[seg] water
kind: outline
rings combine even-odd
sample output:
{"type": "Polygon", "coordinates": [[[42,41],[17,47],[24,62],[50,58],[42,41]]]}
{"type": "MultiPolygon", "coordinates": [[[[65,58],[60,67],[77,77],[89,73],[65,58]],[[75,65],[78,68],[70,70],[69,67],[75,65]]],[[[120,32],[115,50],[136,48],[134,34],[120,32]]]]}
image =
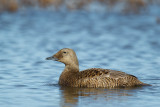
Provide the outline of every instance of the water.
{"type": "Polygon", "coordinates": [[[63,11],[37,10],[32,10],[21,11],[14,13],[4,13],[0,15],[0,103],[1,107],[80,107],[89,107],[106,106],[111,107],[120,106],[127,107],[125,106],[136,107],[150,107],[148,106],[158,107],[160,103],[160,77],[159,73],[160,67],[160,24],[156,23],[155,13],[136,15],[131,15],[109,14],[105,12],[79,11],[63,11]],[[50,61],[46,61],[45,58],[55,53],[62,48],[71,48],[76,51],[80,65],[80,70],[96,67],[99,68],[105,68],[124,71],[124,72],[135,75],[142,81],[152,85],[148,87],[142,87],[130,89],[125,89],[85,88],[69,88],[61,87],[57,84],[60,75],[65,66],[61,63],[50,61]]]}

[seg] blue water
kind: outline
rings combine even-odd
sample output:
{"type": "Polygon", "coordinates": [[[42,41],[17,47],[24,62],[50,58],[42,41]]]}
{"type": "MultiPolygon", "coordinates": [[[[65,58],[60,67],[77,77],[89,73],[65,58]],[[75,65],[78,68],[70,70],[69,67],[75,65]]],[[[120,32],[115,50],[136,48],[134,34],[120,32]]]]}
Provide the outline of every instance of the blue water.
{"type": "Polygon", "coordinates": [[[160,103],[160,47],[160,25],[156,21],[156,16],[153,14],[125,15],[117,14],[109,14],[105,12],[79,11],[64,11],[38,10],[32,10],[19,11],[15,13],[4,13],[0,15],[0,106],[3,107],[98,107],[96,106],[103,107],[105,106],[110,107],[150,107],[148,106],[159,107],[160,103]],[[46,61],[45,58],[55,53],[62,48],[71,48],[76,51],[80,65],[80,70],[82,70],[93,67],[120,70],[138,77],[141,81],[153,85],[148,87],[142,87],[130,89],[125,89],[85,88],[72,88],[60,87],[58,84],[58,80],[61,73],[64,68],[64,64],[52,61],[46,61]]]}

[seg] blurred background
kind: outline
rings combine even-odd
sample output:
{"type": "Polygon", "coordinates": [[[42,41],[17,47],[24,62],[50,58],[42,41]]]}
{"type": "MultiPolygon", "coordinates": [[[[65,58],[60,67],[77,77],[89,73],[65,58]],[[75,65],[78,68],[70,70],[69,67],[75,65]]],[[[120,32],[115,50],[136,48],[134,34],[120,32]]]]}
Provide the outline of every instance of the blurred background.
{"type": "Polygon", "coordinates": [[[87,107],[107,106],[112,107],[118,106],[143,107],[151,106],[158,107],[160,99],[160,74],[159,76],[160,68],[160,0],[0,0],[0,105],[3,107],[15,107],[19,106],[24,107],[87,107]],[[59,77],[65,66],[61,63],[50,61],[46,61],[45,58],[52,55],[62,48],[70,48],[74,49],[78,57],[81,71],[90,68],[99,68],[119,70],[137,76],[141,81],[153,85],[149,87],[143,87],[128,89],[106,89],[100,88],[96,89],[92,88],[74,88],[60,87],[58,84],[59,77]]]}
{"type": "Polygon", "coordinates": [[[48,8],[53,9],[53,10],[62,8],[62,7],[69,10],[93,10],[91,11],[101,10],[103,9],[104,11],[111,12],[117,12],[125,14],[126,13],[138,13],[145,12],[149,9],[154,5],[154,7],[159,7],[160,3],[160,1],[158,0],[0,0],[0,12],[8,11],[9,12],[15,12],[19,10],[22,10],[32,8],[48,8]]]}

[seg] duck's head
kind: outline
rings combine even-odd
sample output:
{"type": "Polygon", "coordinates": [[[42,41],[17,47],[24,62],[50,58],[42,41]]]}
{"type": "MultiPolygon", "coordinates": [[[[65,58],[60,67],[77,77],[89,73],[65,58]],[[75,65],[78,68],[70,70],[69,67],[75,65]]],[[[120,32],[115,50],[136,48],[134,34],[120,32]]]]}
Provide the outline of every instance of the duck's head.
{"type": "Polygon", "coordinates": [[[47,57],[46,60],[53,60],[61,62],[65,64],[66,65],[71,65],[75,64],[78,65],[78,60],[75,52],[74,51],[74,50],[68,48],[64,48],[62,49],[52,56],[51,57],[47,57]]]}

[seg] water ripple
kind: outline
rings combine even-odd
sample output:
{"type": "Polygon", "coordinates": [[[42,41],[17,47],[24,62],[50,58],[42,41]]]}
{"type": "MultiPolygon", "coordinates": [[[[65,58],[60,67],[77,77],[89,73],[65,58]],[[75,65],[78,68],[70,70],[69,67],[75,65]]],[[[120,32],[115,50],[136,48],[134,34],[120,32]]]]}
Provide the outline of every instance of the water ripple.
{"type": "Polygon", "coordinates": [[[151,15],[119,15],[94,12],[80,11],[75,11],[71,12],[65,11],[55,11],[39,10],[31,10],[24,12],[19,12],[11,14],[0,14],[0,24],[4,26],[0,28],[0,71],[1,74],[0,79],[0,105],[6,107],[10,106],[15,107],[20,106],[45,107],[52,106],[61,107],[66,105],[73,106],[92,106],[92,107],[105,105],[110,107],[131,105],[144,107],[148,106],[148,102],[149,100],[152,106],[157,106],[159,103],[160,78],[159,74],[160,64],[160,58],[159,54],[160,50],[160,45],[159,26],[154,22],[155,16],[151,15]],[[61,48],[73,48],[76,52],[79,59],[80,67],[81,70],[94,67],[119,70],[135,75],[141,80],[146,83],[152,84],[152,87],[144,87],[132,89],[102,89],[80,88],[66,88],[58,86],[58,80],[60,75],[64,68],[64,64],[52,61],[46,61],[45,58],[54,54],[61,48]]]}

